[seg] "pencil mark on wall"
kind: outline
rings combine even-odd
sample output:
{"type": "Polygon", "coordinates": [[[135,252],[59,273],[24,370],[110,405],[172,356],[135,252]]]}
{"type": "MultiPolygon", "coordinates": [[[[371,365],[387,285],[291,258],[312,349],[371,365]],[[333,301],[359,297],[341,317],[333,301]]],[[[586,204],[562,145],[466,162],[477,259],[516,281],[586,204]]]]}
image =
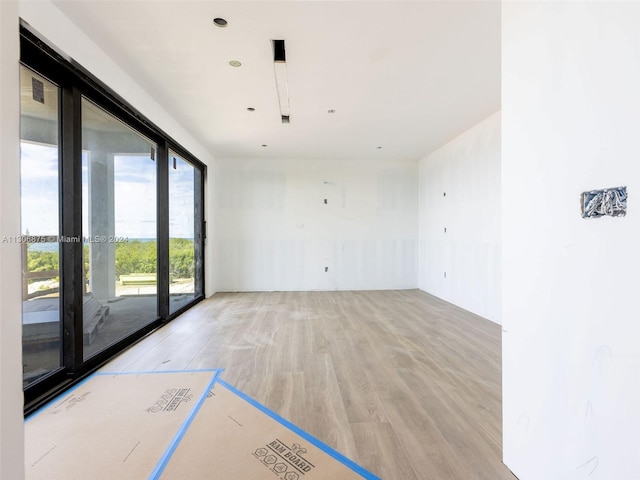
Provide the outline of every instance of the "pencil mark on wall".
{"type": "Polygon", "coordinates": [[[590,419],[588,418],[593,417],[593,410],[592,405],[590,400],[589,402],[588,400],[584,418],[584,423],[585,423],[590,419]]]}
{"type": "Polygon", "coordinates": [[[530,421],[530,417],[527,413],[523,413],[519,418],[517,422],[517,426],[519,427],[524,426],[523,429],[525,432],[528,431],[530,421]]]}
{"type": "Polygon", "coordinates": [[[575,469],[580,469],[588,466],[591,465],[591,469],[588,474],[589,476],[592,475],[598,466],[599,460],[597,456],[595,456],[589,460],[581,465],[580,465],[575,469]]]}
{"type": "Polygon", "coordinates": [[[626,215],[627,203],[627,192],[626,187],[617,187],[598,190],[594,190],[587,192],[583,192],[581,200],[582,214],[582,218],[595,218],[603,216],[607,216],[618,217],[626,215]]]}
{"type": "Polygon", "coordinates": [[[613,363],[613,356],[611,347],[608,345],[602,345],[596,350],[594,357],[593,366],[598,366],[602,371],[607,363],[613,363]]]}

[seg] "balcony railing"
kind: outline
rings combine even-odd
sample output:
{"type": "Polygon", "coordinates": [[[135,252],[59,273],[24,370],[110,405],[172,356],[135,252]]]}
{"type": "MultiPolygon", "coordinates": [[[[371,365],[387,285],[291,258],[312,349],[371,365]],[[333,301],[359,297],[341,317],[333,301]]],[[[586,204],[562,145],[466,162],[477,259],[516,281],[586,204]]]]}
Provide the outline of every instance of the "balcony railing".
{"type": "Polygon", "coordinates": [[[41,280],[59,277],[59,269],[53,270],[30,272],[28,268],[28,247],[33,244],[40,243],[58,243],[58,236],[38,236],[38,242],[28,242],[24,241],[21,243],[22,251],[22,297],[24,301],[41,296],[59,292],[59,282],[57,287],[48,288],[29,293],[29,284],[31,280],[41,280]]]}

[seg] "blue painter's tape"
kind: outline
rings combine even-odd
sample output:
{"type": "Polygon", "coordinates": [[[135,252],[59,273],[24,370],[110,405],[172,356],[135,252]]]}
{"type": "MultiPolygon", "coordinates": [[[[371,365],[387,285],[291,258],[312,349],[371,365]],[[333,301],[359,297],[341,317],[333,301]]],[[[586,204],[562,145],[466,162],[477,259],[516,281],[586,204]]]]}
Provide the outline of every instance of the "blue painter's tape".
{"type": "Polygon", "coordinates": [[[222,380],[217,380],[217,383],[226,388],[258,409],[312,444],[327,454],[367,480],[381,480],[381,479],[324,443],[282,417],[234,387],[222,380]]]}
{"type": "Polygon", "coordinates": [[[215,372],[221,372],[225,369],[192,369],[190,370],[157,370],[141,371],[137,371],[111,372],[107,372],[99,371],[94,373],[94,375],[104,376],[125,375],[155,374],[178,373],[186,373],[215,372]]]}
{"type": "Polygon", "coordinates": [[[217,380],[222,371],[223,370],[214,370],[215,373],[196,404],[174,437],[156,465],[156,466],[148,478],[150,480],[157,480],[161,475],[186,432],[196,415],[200,409],[217,380]]]}

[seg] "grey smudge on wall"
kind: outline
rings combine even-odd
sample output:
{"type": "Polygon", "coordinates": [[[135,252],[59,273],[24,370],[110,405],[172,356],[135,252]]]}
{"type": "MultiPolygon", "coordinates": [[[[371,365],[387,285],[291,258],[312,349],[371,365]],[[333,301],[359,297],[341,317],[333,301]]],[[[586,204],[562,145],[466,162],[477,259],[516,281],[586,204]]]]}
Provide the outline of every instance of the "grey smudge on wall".
{"type": "Polygon", "coordinates": [[[520,427],[523,423],[524,425],[524,432],[528,431],[529,427],[530,420],[529,416],[525,411],[519,418],[517,422],[517,426],[520,427]]]}
{"type": "Polygon", "coordinates": [[[588,400],[584,418],[584,423],[585,423],[590,419],[588,418],[593,417],[593,410],[592,405],[590,400],[589,402],[588,400]]]}
{"type": "Polygon", "coordinates": [[[596,365],[602,374],[605,367],[612,366],[613,362],[613,355],[611,347],[608,345],[601,345],[595,352],[593,364],[594,368],[596,365]]]}
{"type": "Polygon", "coordinates": [[[586,462],[576,467],[576,469],[579,469],[584,468],[589,466],[592,468],[591,469],[588,474],[589,476],[592,475],[598,466],[599,460],[597,456],[595,456],[586,462]]]}

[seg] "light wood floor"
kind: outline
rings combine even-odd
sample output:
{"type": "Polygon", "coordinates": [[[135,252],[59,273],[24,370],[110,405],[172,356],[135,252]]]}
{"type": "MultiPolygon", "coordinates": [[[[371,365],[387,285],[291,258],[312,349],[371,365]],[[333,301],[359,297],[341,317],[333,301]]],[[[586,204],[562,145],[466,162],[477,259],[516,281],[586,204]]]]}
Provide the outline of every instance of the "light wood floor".
{"type": "Polygon", "coordinates": [[[126,371],[225,368],[223,379],[386,480],[429,480],[516,479],[501,462],[501,327],[418,290],[409,291],[220,293],[203,302],[119,356],[104,368],[113,371],[126,371]]]}

